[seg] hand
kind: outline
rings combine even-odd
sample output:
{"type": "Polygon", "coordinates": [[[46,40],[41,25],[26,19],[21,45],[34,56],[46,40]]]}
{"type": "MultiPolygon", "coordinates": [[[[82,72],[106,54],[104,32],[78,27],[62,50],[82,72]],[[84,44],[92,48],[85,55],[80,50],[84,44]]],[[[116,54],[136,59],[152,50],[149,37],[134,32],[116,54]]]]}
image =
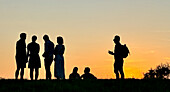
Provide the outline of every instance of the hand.
{"type": "Polygon", "coordinates": [[[113,51],[110,51],[109,49],[108,53],[112,55],[114,55],[113,51]]]}

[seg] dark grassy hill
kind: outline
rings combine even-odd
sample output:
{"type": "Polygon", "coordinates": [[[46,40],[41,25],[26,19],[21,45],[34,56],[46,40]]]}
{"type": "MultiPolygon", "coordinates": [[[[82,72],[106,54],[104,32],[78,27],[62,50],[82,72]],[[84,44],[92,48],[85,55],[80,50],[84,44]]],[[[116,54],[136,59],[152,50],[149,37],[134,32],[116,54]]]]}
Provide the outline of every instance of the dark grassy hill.
{"type": "Polygon", "coordinates": [[[123,80],[74,80],[76,81],[66,80],[44,80],[33,81],[27,80],[0,80],[0,92],[100,92],[98,91],[103,92],[170,92],[170,80],[144,80],[130,79],[127,79],[123,80]]]}

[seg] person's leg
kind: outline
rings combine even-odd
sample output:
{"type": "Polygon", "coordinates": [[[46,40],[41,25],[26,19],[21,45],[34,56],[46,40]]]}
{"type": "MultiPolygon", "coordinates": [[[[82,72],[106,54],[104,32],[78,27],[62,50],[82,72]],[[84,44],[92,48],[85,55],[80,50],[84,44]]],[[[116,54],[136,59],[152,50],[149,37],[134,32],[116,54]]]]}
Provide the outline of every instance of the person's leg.
{"type": "Polygon", "coordinates": [[[114,71],[114,72],[116,75],[116,79],[119,79],[119,75],[118,71],[114,71]]]}
{"type": "Polygon", "coordinates": [[[39,75],[39,68],[35,68],[35,80],[37,80],[39,75]]]}
{"type": "Polygon", "coordinates": [[[53,59],[52,57],[49,62],[50,62],[49,65],[49,78],[51,81],[51,69],[50,69],[53,59]]]}
{"type": "Polygon", "coordinates": [[[49,68],[47,64],[46,65],[45,67],[46,71],[46,80],[49,79],[49,68]]]}
{"type": "Polygon", "coordinates": [[[124,72],[122,71],[120,71],[121,77],[121,79],[124,79],[124,72]]]}
{"type": "Polygon", "coordinates": [[[21,72],[20,75],[21,79],[23,79],[24,73],[24,68],[21,68],[21,72]]]}
{"type": "Polygon", "coordinates": [[[47,59],[44,59],[45,63],[45,67],[46,75],[46,81],[48,78],[48,64],[47,59]]]}
{"type": "Polygon", "coordinates": [[[124,74],[123,69],[120,70],[121,78],[122,79],[124,79],[124,74]]]}
{"type": "Polygon", "coordinates": [[[49,80],[51,80],[51,76],[50,65],[49,66],[49,70],[48,70],[49,72],[48,77],[49,75],[49,80]]]}
{"type": "Polygon", "coordinates": [[[46,68],[47,74],[46,72],[47,76],[47,79],[51,79],[51,76],[50,67],[49,64],[46,68]]]}
{"type": "Polygon", "coordinates": [[[119,67],[119,71],[121,75],[121,79],[124,79],[124,75],[123,68],[123,62],[119,67]]]}
{"type": "Polygon", "coordinates": [[[114,72],[116,75],[116,79],[119,79],[119,75],[118,71],[117,67],[118,69],[116,62],[114,65],[114,72]]]}
{"type": "Polygon", "coordinates": [[[15,79],[18,79],[19,72],[20,68],[18,66],[17,69],[15,73],[15,79]]]}
{"type": "Polygon", "coordinates": [[[30,77],[32,81],[33,79],[33,70],[35,69],[31,68],[30,69],[30,77]]]}
{"type": "Polygon", "coordinates": [[[47,60],[46,58],[46,79],[51,79],[51,73],[50,68],[52,61],[52,60],[48,58],[47,60]]]}

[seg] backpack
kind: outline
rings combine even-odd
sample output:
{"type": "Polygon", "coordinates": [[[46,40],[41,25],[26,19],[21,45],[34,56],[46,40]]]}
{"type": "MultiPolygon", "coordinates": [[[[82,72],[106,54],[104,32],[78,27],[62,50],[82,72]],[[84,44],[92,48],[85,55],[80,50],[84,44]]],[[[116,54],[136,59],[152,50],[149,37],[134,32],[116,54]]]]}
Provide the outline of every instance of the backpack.
{"type": "Polygon", "coordinates": [[[127,57],[130,53],[130,52],[127,46],[126,45],[125,43],[123,46],[122,44],[122,52],[121,50],[122,54],[121,52],[123,58],[127,58],[127,57]]]}

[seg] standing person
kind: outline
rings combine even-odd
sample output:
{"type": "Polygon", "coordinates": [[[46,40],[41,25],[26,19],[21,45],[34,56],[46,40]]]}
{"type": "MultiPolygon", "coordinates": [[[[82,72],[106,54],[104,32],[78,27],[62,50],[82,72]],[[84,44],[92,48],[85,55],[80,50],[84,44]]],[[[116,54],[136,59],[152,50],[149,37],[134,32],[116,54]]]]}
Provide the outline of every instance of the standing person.
{"type": "Polygon", "coordinates": [[[123,65],[124,61],[123,58],[126,58],[128,56],[129,52],[128,47],[127,49],[126,45],[121,45],[120,40],[120,38],[117,34],[113,40],[116,45],[115,46],[114,53],[111,51],[108,52],[109,54],[114,55],[115,62],[114,63],[114,72],[116,75],[116,79],[119,79],[119,72],[121,75],[121,79],[124,79],[123,65]]]}
{"type": "Polygon", "coordinates": [[[57,37],[57,41],[58,45],[56,45],[54,52],[55,57],[54,61],[55,59],[54,73],[55,77],[58,79],[65,79],[64,64],[64,59],[63,55],[65,50],[65,46],[63,44],[63,38],[61,37],[57,37]]]}
{"type": "Polygon", "coordinates": [[[51,80],[51,74],[50,67],[52,63],[53,59],[54,48],[54,44],[51,40],[50,42],[48,35],[44,35],[43,38],[45,42],[44,46],[45,48],[45,53],[44,51],[43,56],[45,59],[44,58],[45,64],[46,76],[46,80],[47,79],[51,80]]]}
{"type": "Polygon", "coordinates": [[[39,75],[39,68],[41,68],[41,64],[39,55],[40,47],[38,43],[36,43],[37,37],[36,36],[32,36],[32,42],[28,44],[27,49],[27,54],[29,58],[29,61],[28,68],[30,68],[30,77],[32,81],[33,79],[33,72],[35,69],[35,80],[37,80],[39,75]]]}
{"type": "Polygon", "coordinates": [[[26,42],[25,44],[26,37],[26,33],[21,33],[20,36],[20,40],[17,41],[16,46],[16,56],[15,57],[16,61],[17,69],[15,73],[15,79],[18,79],[19,72],[20,70],[20,79],[23,79],[24,73],[24,68],[26,68],[27,59],[26,54],[26,42]]]}

